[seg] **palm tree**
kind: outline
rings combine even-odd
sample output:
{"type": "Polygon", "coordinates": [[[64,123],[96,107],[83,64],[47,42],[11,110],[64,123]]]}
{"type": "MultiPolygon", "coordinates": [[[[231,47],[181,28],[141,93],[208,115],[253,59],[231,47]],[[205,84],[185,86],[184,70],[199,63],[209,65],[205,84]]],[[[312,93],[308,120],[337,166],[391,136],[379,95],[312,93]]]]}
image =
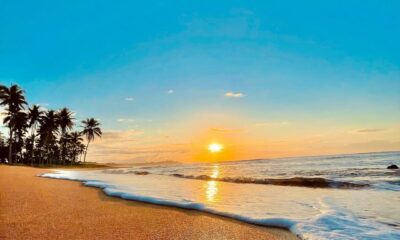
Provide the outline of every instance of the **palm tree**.
{"type": "Polygon", "coordinates": [[[5,150],[6,146],[4,139],[3,133],[1,131],[0,134],[0,163],[6,162],[5,161],[7,157],[5,153],[7,153],[3,150],[5,150]]]}
{"type": "Polygon", "coordinates": [[[22,161],[22,151],[24,143],[24,138],[26,131],[27,133],[28,123],[27,115],[26,113],[21,111],[16,114],[15,117],[14,129],[15,133],[15,138],[14,143],[15,141],[15,146],[14,148],[16,153],[16,157],[15,161],[19,163],[21,159],[22,161]]]}
{"type": "MultiPolygon", "coordinates": [[[[23,146],[23,139],[26,132],[28,126],[27,121],[27,114],[24,112],[20,111],[13,114],[9,114],[4,118],[3,123],[9,126],[12,126],[13,132],[13,138],[11,139],[14,143],[13,152],[17,152],[17,156],[19,155],[18,154],[21,150],[23,146]]],[[[16,161],[19,159],[15,159],[16,161]]]]}
{"type": "Polygon", "coordinates": [[[0,147],[4,146],[5,145],[4,138],[2,132],[0,132],[0,147]]]}
{"type": "Polygon", "coordinates": [[[72,113],[68,108],[64,108],[56,112],[54,110],[42,111],[38,105],[33,105],[25,112],[25,107],[27,103],[24,96],[24,91],[17,85],[12,85],[8,87],[0,84],[0,106],[4,106],[6,113],[3,122],[9,129],[9,134],[8,145],[5,144],[4,139],[0,134],[0,161],[12,163],[20,162],[33,164],[34,162],[43,163],[45,160],[47,164],[58,163],[73,163],[79,160],[76,157],[84,155],[84,161],[85,163],[89,144],[97,137],[101,137],[102,133],[100,127],[100,123],[93,118],[89,118],[82,122],[84,126],[83,132],[70,132],[74,125],[72,113]],[[83,142],[83,133],[87,141],[86,146],[83,142]]]}
{"type": "Polygon", "coordinates": [[[71,163],[72,163],[76,162],[76,158],[77,156],[80,152],[80,146],[81,146],[83,141],[82,134],[83,133],[79,132],[75,131],[76,132],[72,132],[69,134],[67,134],[67,137],[69,145],[69,149],[71,149],[70,155],[71,157],[71,163]]]}
{"type": "Polygon", "coordinates": [[[33,135],[35,134],[37,126],[40,121],[40,120],[44,113],[41,109],[40,111],[40,106],[38,105],[34,105],[28,109],[28,115],[29,123],[28,123],[31,128],[33,135]]]}
{"type": "Polygon", "coordinates": [[[1,131],[0,133],[0,163],[5,163],[5,159],[7,158],[6,154],[7,155],[5,147],[6,148],[7,148],[5,144],[5,140],[3,135],[1,131]]]}
{"type": "Polygon", "coordinates": [[[85,144],[81,143],[79,143],[77,147],[78,147],[79,161],[80,162],[81,162],[82,156],[85,152],[86,147],[85,144]]]}
{"type": "Polygon", "coordinates": [[[49,163],[49,159],[54,156],[54,146],[56,141],[56,135],[58,132],[58,122],[57,115],[54,110],[48,110],[40,120],[39,135],[40,133],[40,145],[43,146],[45,151],[46,151],[46,155],[47,163],[49,163]]]}
{"type": "Polygon", "coordinates": [[[0,85],[0,105],[6,106],[7,114],[9,118],[8,122],[9,132],[9,160],[8,158],[9,163],[13,163],[12,155],[13,135],[15,128],[15,124],[16,116],[24,107],[27,103],[24,96],[24,91],[17,85],[11,85],[9,88],[3,85],[0,85]]]}
{"type": "Polygon", "coordinates": [[[31,135],[26,138],[24,148],[25,146],[25,156],[26,162],[30,161],[30,164],[33,165],[33,161],[34,149],[35,151],[34,147],[35,137],[34,135],[31,135]]]}
{"type": "Polygon", "coordinates": [[[72,118],[73,113],[67,108],[64,107],[57,113],[58,123],[60,127],[61,131],[60,145],[61,147],[61,158],[63,165],[65,162],[65,152],[66,136],[67,130],[68,130],[72,129],[74,124],[73,121],[73,116],[72,118]]]}
{"type": "Polygon", "coordinates": [[[95,136],[101,137],[102,133],[102,132],[99,126],[100,126],[100,123],[96,120],[93,118],[89,118],[81,122],[83,123],[84,130],[82,132],[86,137],[87,143],[84,158],[84,162],[86,162],[86,157],[88,149],[88,147],[91,141],[95,140],[95,136]]]}
{"type": "Polygon", "coordinates": [[[35,147],[35,141],[37,126],[41,119],[44,113],[41,109],[40,111],[40,106],[38,105],[34,105],[28,109],[28,119],[29,123],[28,124],[31,129],[31,135],[30,139],[32,146],[32,151],[30,151],[30,155],[29,157],[32,165],[34,156],[33,155],[34,151],[33,150],[35,147]]]}

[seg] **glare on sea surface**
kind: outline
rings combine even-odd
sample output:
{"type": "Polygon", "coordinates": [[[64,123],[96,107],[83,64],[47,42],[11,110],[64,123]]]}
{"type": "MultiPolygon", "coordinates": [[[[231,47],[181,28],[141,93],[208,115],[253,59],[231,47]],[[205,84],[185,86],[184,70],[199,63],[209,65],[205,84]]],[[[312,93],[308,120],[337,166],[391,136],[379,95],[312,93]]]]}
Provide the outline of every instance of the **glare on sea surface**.
{"type": "Polygon", "coordinates": [[[213,143],[208,146],[208,150],[213,153],[215,153],[220,152],[223,148],[224,147],[220,144],[216,143],[213,143]]]}
{"type": "MultiPolygon", "coordinates": [[[[206,194],[206,198],[208,202],[213,202],[217,199],[216,198],[218,191],[218,182],[214,180],[209,180],[211,181],[207,181],[205,185],[206,194]]],[[[214,165],[212,170],[211,177],[212,179],[218,178],[219,174],[219,167],[218,165],[214,165]]]]}

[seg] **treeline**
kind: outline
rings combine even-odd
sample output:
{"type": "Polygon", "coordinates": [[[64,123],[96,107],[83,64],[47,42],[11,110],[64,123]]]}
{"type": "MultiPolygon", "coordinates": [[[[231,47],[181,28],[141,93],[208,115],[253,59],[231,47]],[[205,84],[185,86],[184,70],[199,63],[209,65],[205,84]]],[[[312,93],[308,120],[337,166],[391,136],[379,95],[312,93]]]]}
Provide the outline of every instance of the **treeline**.
{"type": "Polygon", "coordinates": [[[74,129],[75,125],[73,114],[68,108],[64,108],[57,110],[46,110],[37,105],[30,106],[27,102],[23,90],[17,85],[5,86],[0,84],[0,105],[5,110],[1,113],[3,118],[3,124],[8,131],[8,138],[4,137],[0,131],[0,162],[12,164],[17,163],[29,164],[33,165],[44,164],[48,165],[55,164],[76,164],[82,161],[85,162],[89,144],[97,137],[101,137],[102,133],[100,127],[100,123],[93,118],[89,118],[81,122],[81,131],[74,129]]]}

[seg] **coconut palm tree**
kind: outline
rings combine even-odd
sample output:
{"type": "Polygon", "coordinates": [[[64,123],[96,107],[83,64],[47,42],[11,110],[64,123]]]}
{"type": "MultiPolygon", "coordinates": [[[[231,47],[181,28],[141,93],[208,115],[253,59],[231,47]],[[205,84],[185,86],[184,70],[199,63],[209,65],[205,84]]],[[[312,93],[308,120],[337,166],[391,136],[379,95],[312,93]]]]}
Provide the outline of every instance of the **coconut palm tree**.
{"type": "Polygon", "coordinates": [[[100,126],[100,123],[96,120],[93,118],[88,118],[82,122],[84,130],[82,132],[83,135],[85,135],[87,142],[86,148],[84,156],[84,162],[86,162],[86,154],[87,156],[88,147],[91,141],[94,141],[95,137],[96,136],[101,137],[102,133],[102,132],[99,126],[100,126]]]}
{"type": "Polygon", "coordinates": [[[34,152],[33,150],[35,147],[35,141],[37,128],[40,121],[43,116],[44,112],[41,110],[39,105],[34,105],[28,109],[28,124],[31,129],[31,137],[29,138],[31,145],[32,151],[30,151],[30,156],[27,156],[30,158],[31,164],[33,163],[34,155],[33,156],[34,152]]]}
{"type": "Polygon", "coordinates": [[[60,147],[61,145],[61,160],[64,165],[65,161],[65,154],[66,136],[67,130],[71,130],[72,129],[74,124],[72,115],[74,114],[68,109],[69,108],[64,107],[57,113],[58,123],[61,130],[60,147]]]}
{"type": "Polygon", "coordinates": [[[18,85],[11,85],[9,88],[3,85],[0,85],[0,105],[6,106],[7,114],[9,118],[7,123],[9,128],[9,160],[8,158],[9,163],[13,163],[13,153],[12,149],[13,141],[13,135],[15,128],[15,121],[17,118],[17,114],[22,110],[23,110],[27,102],[25,101],[24,92],[18,85]]]}
{"type": "Polygon", "coordinates": [[[4,133],[0,132],[0,147],[5,145],[4,136],[3,138],[3,134],[4,133]]]}
{"type": "Polygon", "coordinates": [[[53,110],[48,110],[40,120],[39,134],[40,136],[40,146],[45,148],[44,149],[45,153],[46,151],[46,157],[47,163],[49,163],[49,159],[55,155],[54,149],[55,151],[56,136],[59,132],[57,115],[55,111],[53,110]]]}
{"type": "Polygon", "coordinates": [[[39,105],[34,105],[28,109],[28,113],[29,127],[31,127],[31,130],[33,134],[34,135],[36,131],[38,124],[40,121],[40,120],[44,113],[45,112],[41,110],[39,105]]]}
{"type": "Polygon", "coordinates": [[[5,163],[5,159],[7,159],[7,152],[6,154],[7,150],[6,149],[7,147],[5,143],[5,139],[1,131],[0,133],[0,163],[5,163]]]}
{"type": "Polygon", "coordinates": [[[0,161],[6,162],[6,158],[9,163],[21,162],[26,163],[44,163],[45,160],[47,164],[58,163],[75,163],[79,154],[82,158],[83,153],[85,163],[89,144],[97,137],[101,137],[102,133],[100,127],[100,123],[93,118],[89,118],[82,122],[85,129],[81,132],[68,132],[73,129],[74,124],[73,120],[72,113],[68,108],[64,108],[56,112],[54,110],[42,111],[38,105],[33,105],[25,112],[26,103],[24,95],[24,91],[17,85],[12,85],[8,87],[0,84],[0,106],[4,106],[6,113],[3,122],[9,129],[9,134],[8,145],[4,142],[4,138],[0,135],[0,161]],[[83,133],[87,141],[86,146],[83,142],[83,133]]]}
{"type": "Polygon", "coordinates": [[[21,111],[16,114],[15,121],[14,129],[15,133],[15,141],[14,139],[15,145],[15,151],[16,159],[14,159],[17,163],[24,159],[22,159],[22,152],[24,144],[24,138],[28,128],[28,122],[27,115],[26,113],[21,111]]]}
{"type": "MultiPolygon", "coordinates": [[[[27,121],[27,114],[24,112],[20,111],[14,114],[9,114],[4,118],[3,123],[9,126],[11,125],[13,129],[13,133],[15,133],[12,140],[14,143],[14,151],[12,152],[16,152],[16,155],[19,156],[23,146],[24,139],[23,139],[26,132],[28,126],[27,121]]],[[[14,160],[18,161],[18,158],[14,160]]]]}
{"type": "Polygon", "coordinates": [[[67,140],[68,138],[67,145],[70,148],[68,148],[70,151],[69,155],[71,156],[71,163],[75,163],[76,162],[76,158],[80,152],[80,146],[81,146],[83,141],[82,134],[83,133],[79,132],[75,131],[76,132],[72,132],[69,134],[67,134],[67,140]]]}
{"type": "Polygon", "coordinates": [[[25,148],[25,158],[27,164],[29,161],[32,166],[34,162],[33,160],[34,150],[35,150],[34,147],[35,137],[34,135],[29,135],[31,136],[26,137],[24,146],[25,148]]]}

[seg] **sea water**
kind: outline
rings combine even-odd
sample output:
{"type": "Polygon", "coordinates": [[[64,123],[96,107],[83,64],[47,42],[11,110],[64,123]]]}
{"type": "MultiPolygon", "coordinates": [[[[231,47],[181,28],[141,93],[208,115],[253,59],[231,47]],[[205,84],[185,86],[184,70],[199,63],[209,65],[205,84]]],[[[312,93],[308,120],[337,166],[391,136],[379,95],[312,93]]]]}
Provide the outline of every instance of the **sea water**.
{"type": "Polygon", "coordinates": [[[120,198],[202,211],[229,217],[254,224],[287,228],[303,239],[400,239],[400,171],[387,169],[390,164],[400,165],[400,152],[374,153],[327,156],[269,159],[215,163],[138,166],[129,168],[98,170],[94,171],[59,171],[43,174],[43,177],[57,178],[82,181],[85,185],[101,188],[108,195],[120,198]]]}

